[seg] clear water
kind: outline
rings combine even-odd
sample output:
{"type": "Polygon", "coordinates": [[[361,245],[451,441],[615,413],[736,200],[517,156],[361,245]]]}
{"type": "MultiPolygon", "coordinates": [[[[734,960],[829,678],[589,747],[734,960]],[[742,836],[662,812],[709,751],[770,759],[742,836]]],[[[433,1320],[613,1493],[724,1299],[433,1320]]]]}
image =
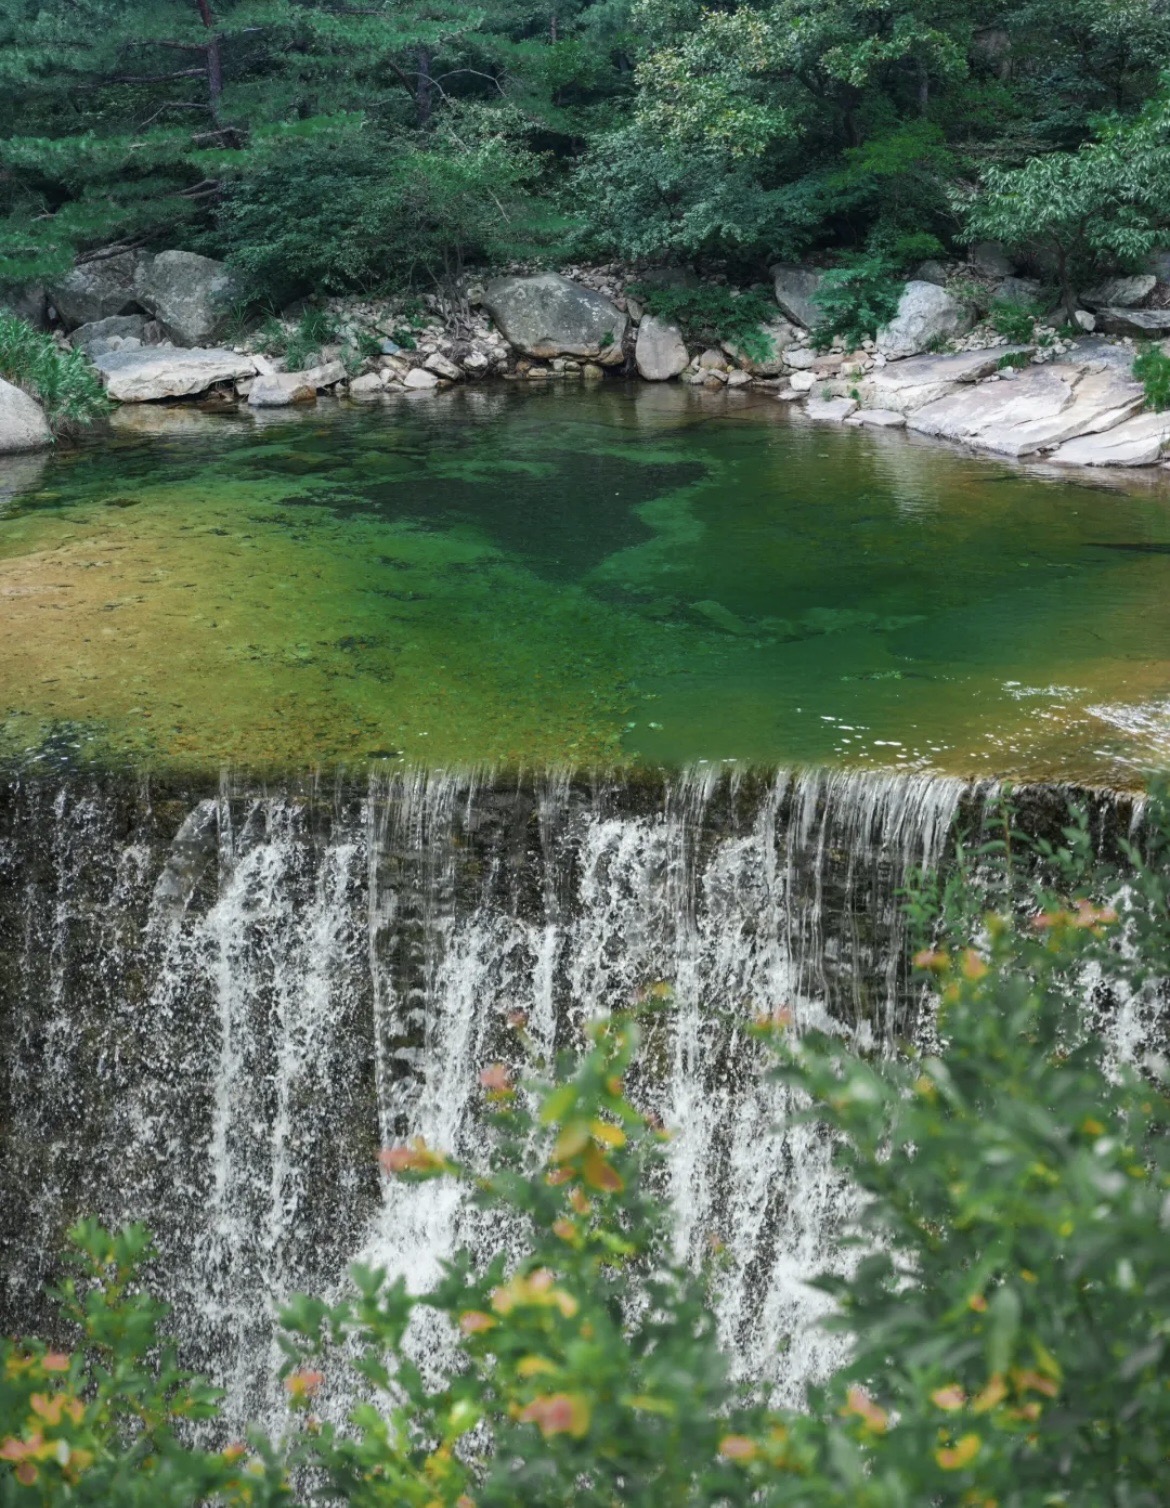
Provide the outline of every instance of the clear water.
{"type": "Polygon", "coordinates": [[[1132,783],[1170,757],[1170,492],[1163,480],[1052,476],[962,454],[905,436],[812,426],[770,397],[607,383],[602,389],[479,388],[364,408],[322,403],[314,413],[256,416],[125,409],[109,435],[46,457],[9,460],[0,476],[0,754],[41,769],[93,759],[166,767],[326,768],[372,761],[509,766],[815,762],[1132,783]]]}

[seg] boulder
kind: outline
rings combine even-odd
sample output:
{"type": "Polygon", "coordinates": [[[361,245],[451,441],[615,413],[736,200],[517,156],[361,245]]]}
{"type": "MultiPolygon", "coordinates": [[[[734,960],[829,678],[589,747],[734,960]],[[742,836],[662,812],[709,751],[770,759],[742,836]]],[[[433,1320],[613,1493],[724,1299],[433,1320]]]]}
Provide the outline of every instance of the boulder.
{"type": "Polygon", "coordinates": [[[280,408],[302,403],[316,403],[316,388],[304,372],[293,373],[277,373],[257,377],[253,383],[248,394],[248,405],[253,408],[280,408]]]}
{"type": "Polygon", "coordinates": [[[134,286],[138,302],[159,321],[173,340],[181,346],[197,347],[214,338],[242,294],[237,280],[224,263],[195,253],[173,250],[142,261],[137,270],[134,286]]]}
{"type": "Polygon", "coordinates": [[[440,380],[435,374],[423,368],[412,368],[403,379],[403,386],[410,390],[421,391],[431,390],[438,387],[440,380]]]}
{"type": "Polygon", "coordinates": [[[817,380],[816,376],[811,371],[797,371],[792,373],[789,379],[789,386],[798,393],[809,393],[815,385],[817,380]]]}
{"type": "Polygon", "coordinates": [[[935,259],[927,259],[919,264],[914,270],[913,277],[917,280],[933,283],[939,286],[945,286],[953,269],[945,263],[935,259]]]}
{"type": "Polygon", "coordinates": [[[1090,334],[1096,330],[1096,317],[1087,310],[1078,309],[1074,311],[1073,318],[1074,323],[1083,331],[1090,334]]]}
{"type": "Polygon", "coordinates": [[[649,381],[665,381],[679,376],[689,363],[688,352],[679,327],[653,315],[645,315],[640,322],[635,348],[635,362],[640,376],[649,381]]]}
{"type": "Polygon", "coordinates": [[[971,311],[945,290],[932,283],[912,279],[905,284],[894,319],[878,332],[876,343],[878,351],[892,359],[914,356],[924,351],[933,343],[953,337],[968,330],[972,322],[971,311]]]}
{"type": "Polygon", "coordinates": [[[1098,330],[1106,333],[1151,338],[1170,334],[1170,309],[1139,309],[1120,306],[1107,306],[1096,309],[1096,325],[1098,330]]]}
{"type": "Polygon", "coordinates": [[[824,276],[823,270],[802,266],[781,264],[772,267],[770,271],[773,278],[776,301],[787,318],[803,328],[812,329],[821,323],[823,316],[819,305],[815,303],[813,297],[824,276]]]}
{"type": "Polygon", "coordinates": [[[0,455],[37,450],[52,444],[52,435],[47,419],[39,404],[19,387],[0,379],[0,455]]]}
{"type": "Polygon", "coordinates": [[[783,352],[783,360],[785,368],[796,370],[808,370],[813,368],[818,360],[818,353],[810,346],[804,346],[796,345],[789,348],[783,352]]]}
{"type": "Polygon", "coordinates": [[[573,283],[554,273],[530,277],[504,277],[490,281],[485,290],[484,303],[509,344],[529,355],[544,359],[565,355],[594,361],[606,366],[620,364],[624,361],[623,342],[628,323],[627,316],[603,295],[573,283]]]}
{"type": "Polygon", "coordinates": [[[903,413],[886,409],[861,409],[849,417],[846,422],[854,426],[862,426],[880,428],[901,428],[906,426],[906,417],[903,413]]]}
{"type": "Polygon", "coordinates": [[[254,375],[255,368],[251,358],[224,349],[174,349],[142,347],[138,349],[114,351],[97,356],[95,364],[110,397],[124,403],[148,402],[195,395],[218,383],[231,382],[254,375]]]}
{"type": "Polygon", "coordinates": [[[809,418],[824,421],[844,422],[859,408],[855,399],[844,397],[839,397],[826,399],[810,397],[805,410],[809,418]]]}
{"type": "Polygon", "coordinates": [[[1020,456],[1051,449],[1074,437],[1112,429],[1138,411],[1145,397],[1142,387],[1112,365],[1096,362],[1088,369],[1068,363],[1026,368],[1012,380],[984,384],[933,402],[908,417],[909,429],[958,441],[1000,454],[1020,456]]]}
{"type": "Polygon", "coordinates": [[[969,249],[969,262],[978,271],[986,276],[994,278],[1004,278],[1012,275],[1015,270],[1014,264],[1000,243],[985,240],[974,243],[969,249]]]}
{"type": "Polygon", "coordinates": [[[48,295],[66,329],[71,330],[83,325],[139,311],[140,304],[136,287],[136,276],[139,270],[150,259],[137,252],[121,252],[110,256],[97,256],[80,264],[49,288],[48,295]]]}
{"type": "Polygon", "coordinates": [[[47,291],[42,284],[29,284],[22,287],[12,288],[0,293],[0,307],[5,308],[25,321],[38,331],[45,331],[49,328],[47,291]]]}
{"type": "Polygon", "coordinates": [[[310,368],[299,374],[284,374],[303,377],[306,384],[311,386],[316,390],[332,387],[345,380],[347,373],[342,361],[334,360],[325,362],[310,368]]]}
{"type": "Polygon", "coordinates": [[[1034,306],[1040,298],[1043,286],[1036,280],[1011,276],[1003,279],[994,291],[994,300],[1022,305],[1027,307],[1034,306]]]}
{"type": "Polygon", "coordinates": [[[435,352],[428,356],[424,364],[426,370],[447,381],[457,381],[463,378],[463,370],[446,356],[439,352],[435,352]]]}
{"type": "Polygon", "coordinates": [[[751,373],[741,368],[730,372],[726,378],[726,387],[731,388],[741,388],[751,384],[753,380],[751,373]]]}
{"type": "Polygon", "coordinates": [[[379,396],[386,390],[382,372],[371,372],[359,376],[352,379],[349,385],[349,395],[354,398],[363,398],[373,396],[379,396]]]}
{"type": "Polygon", "coordinates": [[[735,359],[741,368],[756,376],[765,377],[780,376],[785,370],[785,348],[791,346],[797,332],[787,320],[780,319],[758,327],[759,347],[767,353],[755,356],[734,340],[723,342],[723,350],[735,359]]]}
{"type": "Polygon", "coordinates": [[[1129,308],[1142,303],[1154,289],[1158,278],[1152,273],[1110,279],[1081,293],[1081,302],[1092,310],[1109,307],[1129,308]]]}
{"type": "Polygon", "coordinates": [[[1105,431],[1072,439],[1055,451],[1050,459],[1059,464],[1090,466],[1120,466],[1127,467],[1152,465],[1160,459],[1170,439],[1170,413],[1143,413],[1105,431]]]}
{"type": "Polygon", "coordinates": [[[116,349],[106,344],[109,340],[130,338],[142,343],[147,319],[141,313],[119,316],[114,316],[78,327],[72,334],[71,343],[74,348],[81,350],[92,357],[105,350],[116,349]]]}
{"type": "Polygon", "coordinates": [[[908,413],[957,391],[960,385],[974,383],[995,371],[1001,358],[1007,354],[1028,351],[1028,347],[1001,347],[941,356],[920,356],[892,363],[868,373],[861,387],[866,407],[908,413]]]}

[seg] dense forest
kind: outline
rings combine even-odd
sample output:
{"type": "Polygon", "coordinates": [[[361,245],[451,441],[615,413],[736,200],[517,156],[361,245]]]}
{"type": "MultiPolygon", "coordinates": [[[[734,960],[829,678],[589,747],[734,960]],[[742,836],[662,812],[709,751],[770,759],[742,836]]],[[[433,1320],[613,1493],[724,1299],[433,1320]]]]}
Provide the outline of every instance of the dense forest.
{"type": "Polygon", "coordinates": [[[12,287],[61,273],[75,258],[113,247],[178,245],[232,261],[266,300],[445,279],[469,263],[573,258],[689,261],[748,282],[772,261],[816,257],[897,274],[982,235],[1007,244],[1058,285],[1103,265],[1125,269],[1155,248],[1170,205],[1166,97],[1160,71],[1170,53],[1170,6],[1158,0],[618,0],[117,0],[0,0],[0,283],[12,287]]]}

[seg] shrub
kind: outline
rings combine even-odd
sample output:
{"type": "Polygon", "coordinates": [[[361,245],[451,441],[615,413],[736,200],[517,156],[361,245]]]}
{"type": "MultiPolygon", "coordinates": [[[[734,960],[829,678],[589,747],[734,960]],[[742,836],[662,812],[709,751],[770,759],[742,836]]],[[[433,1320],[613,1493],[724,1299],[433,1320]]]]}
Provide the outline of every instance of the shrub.
{"type": "Polygon", "coordinates": [[[761,327],[777,321],[780,317],[774,298],[759,289],[737,291],[720,284],[703,283],[693,287],[660,287],[642,284],[631,284],[630,292],[653,314],[678,325],[689,344],[716,345],[724,341],[733,344],[751,360],[766,361],[774,355],[772,340],[761,327]]]}
{"type": "Polygon", "coordinates": [[[904,284],[895,264],[882,253],[866,252],[852,257],[841,265],[826,272],[813,296],[823,315],[814,332],[814,338],[823,349],[839,335],[849,347],[857,347],[864,339],[871,338],[896,315],[904,284]]]}
{"type": "Polygon", "coordinates": [[[40,402],[53,429],[58,432],[90,424],[109,411],[110,405],[94,367],[81,351],[61,350],[50,336],[37,332],[27,323],[11,313],[0,310],[0,376],[24,389],[40,402]]]}
{"type": "Polygon", "coordinates": [[[1010,300],[999,300],[992,304],[990,312],[990,322],[997,333],[1006,337],[1014,343],[1024,343],[1033,339],[1036,313],[1030,306],[1010,300]]]}
{"type": "Polygon", "coordinates": [[[1144,385],[1147,402],[1154,411],[1161,412],[1170,406],[1170,357],[1158,345],[1150,345],[1136,356],[1133,365],[1133,374],[1144,385]]]}

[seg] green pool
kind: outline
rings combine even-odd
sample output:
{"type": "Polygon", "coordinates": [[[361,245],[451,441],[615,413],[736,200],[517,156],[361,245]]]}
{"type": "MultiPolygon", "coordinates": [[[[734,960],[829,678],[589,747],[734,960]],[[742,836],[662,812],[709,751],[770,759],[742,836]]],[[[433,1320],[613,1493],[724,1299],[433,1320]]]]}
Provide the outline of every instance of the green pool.
{"type": "Polygon", "coordinates": [[[109,434],[44,457],[0,464],[0,756],[35,768],[95,760],[175,767],[323,768],[372,760],[508,766],[818,761],[1131,782],[1170,757],[1170,486],[1043,475],[891,434],[812,426],[770,397],[621,384],[550,390],[515,384],[258,418],[190,410],[122,410],[109,434]]]}

